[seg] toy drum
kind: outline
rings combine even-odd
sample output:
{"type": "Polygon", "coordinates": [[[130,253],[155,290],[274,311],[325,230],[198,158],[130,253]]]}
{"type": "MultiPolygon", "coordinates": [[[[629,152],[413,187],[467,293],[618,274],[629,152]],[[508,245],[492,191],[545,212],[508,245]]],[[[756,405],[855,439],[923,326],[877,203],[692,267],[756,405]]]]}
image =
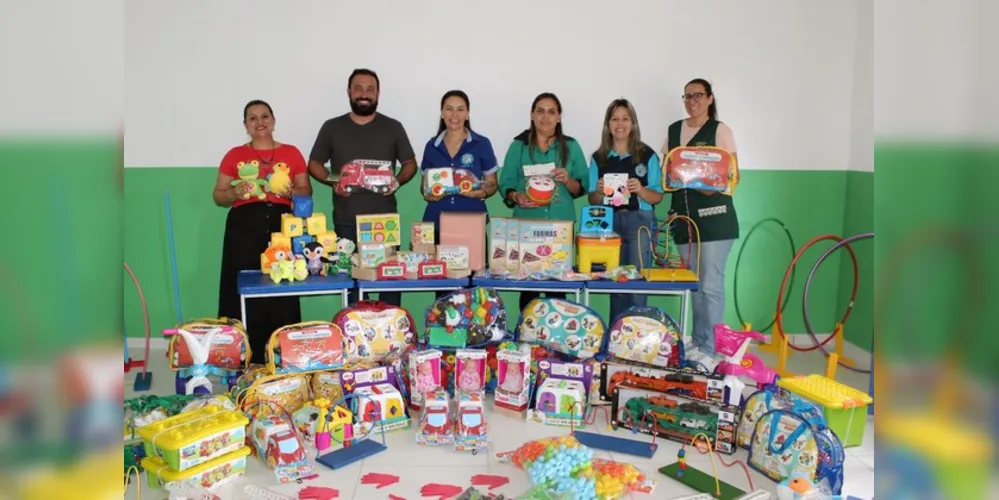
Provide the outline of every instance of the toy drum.
{"type": "Polygon", "coordinates": [[[530,200],[540,205],[548,205],[554,197],[556,190],[556,186],[555,182],[552,178],[545,176],[534,176],[528,179],[527,184],[526,194],[530,200]]]}

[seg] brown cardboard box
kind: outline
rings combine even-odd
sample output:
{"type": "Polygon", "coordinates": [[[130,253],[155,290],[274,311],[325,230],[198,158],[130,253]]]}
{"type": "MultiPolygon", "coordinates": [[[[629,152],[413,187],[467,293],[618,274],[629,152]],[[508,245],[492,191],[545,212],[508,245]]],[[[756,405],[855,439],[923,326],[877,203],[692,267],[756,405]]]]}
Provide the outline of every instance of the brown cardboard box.
{"type": "Polygon", "coordinates": [[[469,250],[469,270],[478,271],[486,268],[485,256],[486,252],[486,213],[479,213],[446,212],[441,214],[440,223],[440,245],[454,245],[467,246],[469,250]]]}
{"type": "Polygon", "coordinates": [[[507,225],[512,219],[494,217],[490,221],[490,236],[488,244],[488,267],[491,274],[501,274],[507,271],[507,225]]]}

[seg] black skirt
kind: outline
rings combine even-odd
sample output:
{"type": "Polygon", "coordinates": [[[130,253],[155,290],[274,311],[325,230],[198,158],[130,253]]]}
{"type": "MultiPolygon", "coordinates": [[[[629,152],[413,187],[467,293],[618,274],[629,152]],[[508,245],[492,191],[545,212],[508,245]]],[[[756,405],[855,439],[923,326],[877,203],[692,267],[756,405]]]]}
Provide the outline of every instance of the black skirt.
{"type": "MultiPolygon", "coordinates": [[[[272,233],[281,231],[281,214],[292,212],[288,205],[261,202],[255,202],[230,209],[227,217],[223,243],[218,306],[218,317],[243,318],[237,283],[240,270],[260,270],[260,255],[266,250],[272,233]]],[[[247,324],[253,363],[264,363],[266,344],[274,330],[286,325],[301,322],[301,311],[299,297],[277,297],[273,298],[251,298],[247,300],[247,324]]]]}

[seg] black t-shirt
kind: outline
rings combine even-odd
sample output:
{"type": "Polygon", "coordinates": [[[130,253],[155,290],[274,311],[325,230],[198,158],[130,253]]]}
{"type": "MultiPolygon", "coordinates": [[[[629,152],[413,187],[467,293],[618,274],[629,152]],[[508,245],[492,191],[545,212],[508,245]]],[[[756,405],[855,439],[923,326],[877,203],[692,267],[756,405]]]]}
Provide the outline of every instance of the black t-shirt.
{"type": "MultiPolygon", "coordinates": [[[[396,162],[400,163],[415,159],[415,153],[401,122],[379,113],[371,122],[361,125],[356,123],[346,114],[327,120],[322,126],[310,154],[310,160],[323,163],[329,162],[333,173],[338,174],[343,165],[355,160],[370,160],[396,162]]],[[[333,192],[333,224],[355,224],[357,215],[398,212],[395,194],[389,196],[363,191],[354,191],[350,196],[339,196],[333,192]]]]}

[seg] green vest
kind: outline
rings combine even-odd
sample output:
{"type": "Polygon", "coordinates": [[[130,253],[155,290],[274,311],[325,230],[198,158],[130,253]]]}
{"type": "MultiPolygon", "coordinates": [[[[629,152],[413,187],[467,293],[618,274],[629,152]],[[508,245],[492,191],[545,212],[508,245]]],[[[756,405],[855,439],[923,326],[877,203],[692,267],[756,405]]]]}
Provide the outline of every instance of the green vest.
{"type": "MultiPolygon", "coordinates": [[[[739,226],[732,196],[720,194],[709,196],[692,189],[682,189],[672,193],[671,202],[671,210],[677,214],[689,216],[697,224],[702,242],[736,239],[739,237],[739,226]]],[[[698,131],[686,146],[715,146],[716,131],[720,122],[710,118],[698,131]]],[[[670,151],[679,146],[683,120],[672,123],[668,130],[668,147],[670,151]]],[[[683,229],[686,225],[681,223],[676,225],[677,230],[673,234],[676,245],[690,243],[689,231],[683,229]]]]}

